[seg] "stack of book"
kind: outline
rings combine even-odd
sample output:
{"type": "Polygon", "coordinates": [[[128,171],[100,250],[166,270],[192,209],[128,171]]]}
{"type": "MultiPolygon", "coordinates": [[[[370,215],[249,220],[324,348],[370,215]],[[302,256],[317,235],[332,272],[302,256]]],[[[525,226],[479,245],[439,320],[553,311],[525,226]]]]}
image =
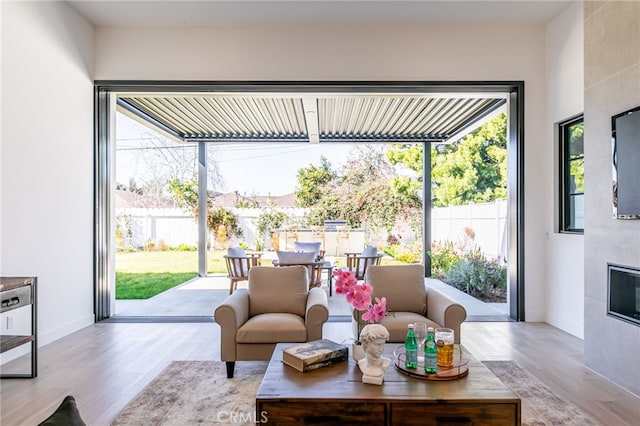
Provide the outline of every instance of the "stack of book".
{"type": "Polygon", "coordinates": [[[301,372],[305,372],[346,360],[348,359],[348,348],[345,346],[327,339],[322,339],[293,346],[283,350],[282,362],[292,367],[301,372]]]}

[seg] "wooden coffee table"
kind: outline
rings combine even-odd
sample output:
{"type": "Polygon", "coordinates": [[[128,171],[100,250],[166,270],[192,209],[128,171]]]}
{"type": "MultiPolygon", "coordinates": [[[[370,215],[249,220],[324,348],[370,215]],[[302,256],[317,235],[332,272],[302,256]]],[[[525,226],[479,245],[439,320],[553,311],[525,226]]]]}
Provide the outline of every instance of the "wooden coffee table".
{"type": "MultiPolygon", "coordinates": [[[[449,381],[431,381],[410,377],[397,371],[393,365],[386,371],[382,386],[361,383],[362,373],[352,359],[305,373],[301,373],[281,362],[283,349],[292,344],[277,344],[256,397],[256,418],[270,424],[285,425],[313,424],[318,425],[350,424],[387,425],[521,425],[521,400],[488,369],[465,350],[465,357],[469,357],[469,373],[466,377],[449,381]]],[[[399,344],[388,344],[385,348],[385,355],[393,360],[393,351],[399,344]]]]}

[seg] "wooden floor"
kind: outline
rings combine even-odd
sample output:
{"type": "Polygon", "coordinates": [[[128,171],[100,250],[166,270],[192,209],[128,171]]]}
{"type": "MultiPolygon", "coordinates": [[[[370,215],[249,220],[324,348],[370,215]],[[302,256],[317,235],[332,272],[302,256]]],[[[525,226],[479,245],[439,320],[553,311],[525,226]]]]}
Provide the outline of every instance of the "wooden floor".
{"type": "MultiPolygon", "coordinates": [[[[173,360],[219,360],[219,329],[216,323],[107,323],[90,326],[40,349],[38,378],[34,379],[5,379],[1,380],[0,425],[35,425],[47,417],[67,394],[76,396],[81,415],[89,425],[107,425],[124,406],[173,360]]],[[[583,366],[583,344],[581,340],[548,325],[540,323],[491,322],[487,323],[471,322],[463,324],[461,335],[464,344],[479,360],[514,360],[524,369],[542,381],[560,397],[571,402],[606,426],[640,425],[640,398],[620,388],[583,366]]],[[[349,337],[350,323],[326,323],[323,336],[338,341],[343,341],[349,337]]],[[[236,375],[242,371],[242,361],[236,365],[236,375]]]]}

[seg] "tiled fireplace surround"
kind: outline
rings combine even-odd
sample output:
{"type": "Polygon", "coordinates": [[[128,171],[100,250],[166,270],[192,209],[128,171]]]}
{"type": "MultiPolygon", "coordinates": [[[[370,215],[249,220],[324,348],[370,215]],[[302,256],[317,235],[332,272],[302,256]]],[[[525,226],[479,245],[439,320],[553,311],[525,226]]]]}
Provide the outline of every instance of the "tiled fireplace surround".
{"type": "Polygon", "coordinates": [[[615,220],[612,213],[611,128],[611,116],[640,104],[640,2],[584,2],[584,74],[585,88],[584,97],[585,139],[585,212],[584,255],[585,272],[584,339],[584,361],[587,366],[640,396],[640,363],[637,358],[640,353],[640,327],[607,315],[607,291],[608,263],[640,267],[640,220],[615,220]]]}

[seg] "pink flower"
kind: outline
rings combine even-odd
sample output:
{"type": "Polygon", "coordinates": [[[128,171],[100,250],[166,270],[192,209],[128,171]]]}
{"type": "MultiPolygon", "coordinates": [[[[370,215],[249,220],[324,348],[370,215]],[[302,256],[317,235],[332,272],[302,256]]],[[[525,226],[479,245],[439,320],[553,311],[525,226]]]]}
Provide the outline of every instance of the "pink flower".
{"type": "Polygon", "coordinates": [[[366,312],[362,315],[362,319],[367,322],[372,323],[376,323],[380,321],[386,314],[386,298],[384,297],[381,298],[375,297],[376,304],[368,307],[366,312]]]}
{"type": "MultiPolygon", "coordinates": [[[[387,300],[385,297],[379,298],[375,298],[376,303],[372,305],[371,294],[373,291],[373,287],[366,283],[359,284],[352,271],[345,271],[339,270],[334,272],[332,276],[336,277],[336,294],[344,294],[347,298],[347,302],[357,311],[362,312],[361,317],[363,321],[373,324],[378,322],[387,315],[387,300]]],[[[358,321],[358,336],[360,333],[360,324],[358,321]]]]}
{"type": "Polygon", "coordinates": [[[346,295],[347,301],[349,303],[357,310],[362,311],[366,310],[371,304],[371,294],[373,289],[369,284],[364,283],[361,285],[357,285],[352,288],[346,295]]]}
{"type": "Polygon", "coordinates": [[[351,292],[357,285],[357,279],[352,271],[344,271],[338,270],[333,273],[336,278],[335,289],[336,287],[336,294],[347,294],[351,292]]]}

